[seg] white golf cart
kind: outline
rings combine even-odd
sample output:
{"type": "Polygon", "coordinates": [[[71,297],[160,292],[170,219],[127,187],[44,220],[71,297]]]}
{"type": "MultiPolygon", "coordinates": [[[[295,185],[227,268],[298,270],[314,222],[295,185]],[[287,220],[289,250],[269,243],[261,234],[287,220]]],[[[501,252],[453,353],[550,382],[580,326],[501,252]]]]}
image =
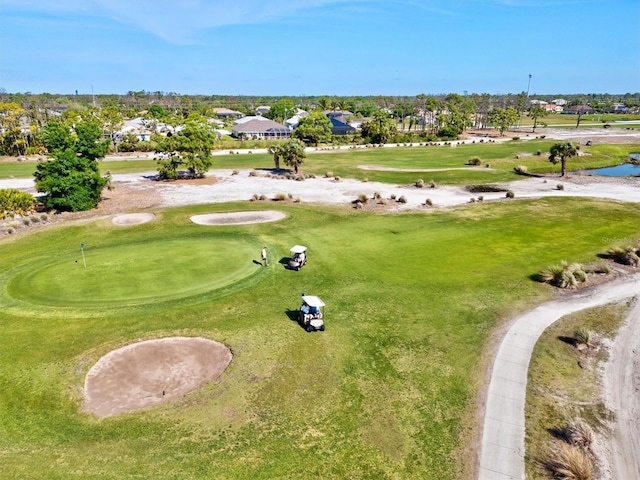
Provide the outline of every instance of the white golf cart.
{"type": "Polygon", "coordinates": [[[294,245],[290,250],[292,255],[288,263],[288,269],[299,271],[306,263],[306,253],[307,247],[300,245],[294,245]]]}
{"type": "Polygon", "coordinates": [[[324,316],[324,302],[319,297],[302,294],[302,304],[298,313],[298,320],[301,326],[303,326],[307,332],[318,331],[324,331],[325,327],[323,318],[324,316]]]}

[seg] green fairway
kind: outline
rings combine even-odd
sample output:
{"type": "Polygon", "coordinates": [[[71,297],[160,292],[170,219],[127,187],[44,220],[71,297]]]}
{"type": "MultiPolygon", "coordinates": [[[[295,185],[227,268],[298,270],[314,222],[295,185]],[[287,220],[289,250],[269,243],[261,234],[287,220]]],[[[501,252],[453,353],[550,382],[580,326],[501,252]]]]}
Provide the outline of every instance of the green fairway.
{"type": "MultiPolygon", "coordinates": [[[[548,160],[549,149],[556,141],[535,138],[530,140],[508,141],[501,143],[473,143],[469,141],[454,147],[449,145],[379,148],[309,152],[301,171],[321,176],[331,171],[334,176],[397,184],[410,184],[421,178],[427,182],[432,180],[438,184],[459,185],[469,183],[491,183],[517,180],[523,178],[514,173],[513,168],[520,165],[526,166],[529,172],[540,174],[558,172],[560,167],[552,165],[548,160]],[[416,172],[389,171],[388,168],[401,169],[449,169],[453,170],[416,172]],[[481,167],[472,169],[466,163],[475,156],[481,160],[481,167]],[[363,170],[360,166],[386,166],[387,170],[363,170]]],[[[616,165],[627,161],[629,153],[640,151],[640,145],[625,144],[621,145],[597,145],[582,148],[585,154],[571,159],[567,164],[570,171],[616,165]]],[[[249,168],[268,169],[273,167],[272,155],[266,154],[216,156],[213,169],[245,169],[249,168]]],[[[158,169],[154,160],[100,161],[100,168],[103,173],[109,172],[113,174],[149,172],[158,169]]],[[[13,177],[24,178],[32,176],[35,169],[35,163],[2,162],[0,166],[0,179],[13,177]]]]}
{"type": "Polygon", "coordinates": [[[3,478],[152,478],[170,473],[177,478],[353,478],[464,478],[470,467],[479,379],[484,378],[483,352],[489,335],[502,320],[549,297],[552,289],[529,278],[542,268],[560,260],[590,262],[610,246],[603,239],[640,237],[640,206],[623,203],[562,198],[480,204],[431,213],[373,214],[350,209],[299,205],[279,206],[289,217],[274,223],[217,227],[194,225],[188,220],[191,214],[247,209],[248,203],[186,207],[159,212],[155,221],[131,228],[115,228],[106,220],[51,227],[1,240],[0,338],[0,449],[3,478]],[[235,356],[219,380],[174,401],[147,410],[101,420],[79,412],[85,375],[102,354],[139,340],[173,335],[201,336],[226,343],[235,356]],[[325,302],[326,332],[307,334],[294,320],[301,292],[320,296],[325,302]],[[299,273],[284,269],[290,246],[297,243],[308,246],[308,264],[299,273]],[[261,246],[268,244],[271,264],[267,269],[253,264],[261,246]],[[80,242],[86,243],[87,272],[81,264],[80,242]],[[73,273],[58,273],[67,266],[73,273]]]}

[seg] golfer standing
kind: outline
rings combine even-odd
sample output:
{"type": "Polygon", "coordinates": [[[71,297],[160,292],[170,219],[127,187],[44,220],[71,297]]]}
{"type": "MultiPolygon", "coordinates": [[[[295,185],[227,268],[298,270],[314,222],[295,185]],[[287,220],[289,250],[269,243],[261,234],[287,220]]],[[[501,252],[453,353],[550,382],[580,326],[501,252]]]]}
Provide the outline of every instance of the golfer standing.
{"type": "Polygon", "coordinates": [[[261,255],[263,266],[267,267],[267,248],[268,247],[264,246],[261,251],[261,255]]]}

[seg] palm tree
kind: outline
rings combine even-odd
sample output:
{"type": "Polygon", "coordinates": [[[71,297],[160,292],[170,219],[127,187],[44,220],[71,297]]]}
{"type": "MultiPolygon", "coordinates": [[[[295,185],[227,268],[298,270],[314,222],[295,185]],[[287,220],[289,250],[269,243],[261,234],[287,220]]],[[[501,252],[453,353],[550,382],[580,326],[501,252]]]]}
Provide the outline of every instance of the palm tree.
{"type": "Polygon", "coordinates": [[[280,166],[279,161],[280,161],[280,157],[282,154],[283,146],[279,145],[273,145],[269,147],[268,152],[269,153],[273,155],[274,164],[276,170],[280,170],[280,166]]]}
{"type": "Polygon", "coordinates": [[[280,155],[286,165],[293,167],[297,175],[299,166],[303,164],[303,161],[306,156],[304,143],[294,137],[281,146],[280,155]]]}
{"type": "Polygon", "coordinates": [[[578,152],[575,146],[570,142],[566,142],[564,143],[557,143],[552,146],[550,150],[549,161],[554,164],[561,163],[561,177],[566,175],[566,161],[570,158],[578,155],[578,152]]]}

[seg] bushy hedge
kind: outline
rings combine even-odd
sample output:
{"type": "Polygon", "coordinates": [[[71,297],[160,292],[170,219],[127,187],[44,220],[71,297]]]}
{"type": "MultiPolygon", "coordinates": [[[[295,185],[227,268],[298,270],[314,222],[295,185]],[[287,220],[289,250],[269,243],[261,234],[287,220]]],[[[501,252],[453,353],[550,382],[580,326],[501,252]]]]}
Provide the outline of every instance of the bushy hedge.
{"type": "Polygon", "coordinates": [[[0,219],[3,219],[9,216],[17,214],[22,215],[27,215],[33,212],[37,200],[31,194],[15,189],[0,189],[0,219]]]}

